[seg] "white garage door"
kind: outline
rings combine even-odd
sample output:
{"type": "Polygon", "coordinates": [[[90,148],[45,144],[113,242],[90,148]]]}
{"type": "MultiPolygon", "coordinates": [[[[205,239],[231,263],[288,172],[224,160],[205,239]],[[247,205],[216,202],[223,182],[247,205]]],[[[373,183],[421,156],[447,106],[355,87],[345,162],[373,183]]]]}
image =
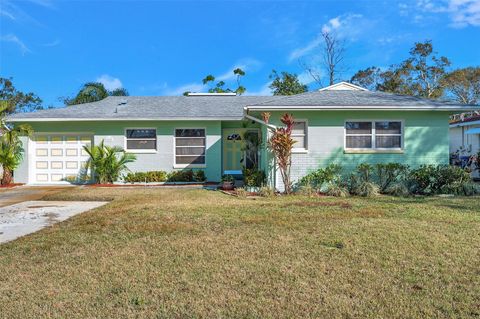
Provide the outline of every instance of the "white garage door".
{"type": "Polygon", "coordinates": [[[92,143],[92,135],[73,135],[51,134],[49,135],[36,135],[32,140],[33,148],[33,162],[31,165],[31,172],[30,179],[32,183],[65,183],[69,181],[77,181],[83,176],[87,175],[85,168],[85,164],[89,158],[83,147],[92,143]]]}

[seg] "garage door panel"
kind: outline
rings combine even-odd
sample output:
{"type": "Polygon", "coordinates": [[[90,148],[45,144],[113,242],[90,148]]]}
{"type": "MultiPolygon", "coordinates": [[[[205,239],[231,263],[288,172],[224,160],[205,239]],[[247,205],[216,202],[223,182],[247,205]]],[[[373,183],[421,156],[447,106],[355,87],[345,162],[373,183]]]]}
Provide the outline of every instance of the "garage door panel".
{"type": "Polygon", "coordinates": [[[52,134],[50,135],[40,135],[33,138],[34,156],[32,168],[33,172],[32,175],[34,183],[59,183],[76,180],[80,176],[86,176],[88,173],[85,169],[86,162],[88,161],[88,154],[83,150],[83,146],[92,144],[92,136],[84,135],[70,135],[52,134]]]}

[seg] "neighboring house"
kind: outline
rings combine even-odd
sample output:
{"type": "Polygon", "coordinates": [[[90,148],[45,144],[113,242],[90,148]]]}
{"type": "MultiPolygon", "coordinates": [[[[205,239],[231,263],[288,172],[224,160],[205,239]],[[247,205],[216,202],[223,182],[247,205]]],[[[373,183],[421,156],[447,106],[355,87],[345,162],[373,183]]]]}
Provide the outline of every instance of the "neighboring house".
{"type": "MultiPolygon", "coordinates": [[[[479,154],[480,150],[480,115],[475,115],[468,117],[457,116],[450,124],[450,153],[457,153],[461,157],[466,158],[472,155],[479,154]]],[[[478,171],[474,171],[473,176],[478,178],[480,175],[478,171]]]]}
{"type": "MultiPolygon", "coordinates": [[[[92,143],[97,144],[103,140],[109,145],[118,145],[137,155],[137,160],[128,167],[133,171],[203,169],[209,181],[219,181],[224,172],[240,171],[245,163],[241,139],[244,132],[260,135],[264,143],[268,137],[270,129],[281,124],[279,119],[284,112],[292,113],[297,122],[292,135],[296,141],[292,164],[292,176],[294,180],[319,167],[334,162],[343,165],[347,171],[362,163],[397,162],[414,166],[425,164],[447,164],[449,160],[449,118],[451,114],[475,109],[475,107],[434,101],[399,95],[368,91],[352,84],[342,82],[321,90],[292,96],[236,96],[232,94],[194,94],[190,96],[168,97],[110,97],[98,102],[28,113],[15,114],[8,118],[10,122],[31,124],[36,134],[31,138],[23,138],[25,153],[24,161],[15,172],[15,182],[35,184],[60,183],[67,178],[79,174],[83,163],[88,159],[81,146],[92,143]],[[271,112],[269,125],[262,121],[262,112],[271,112]]],[[[266,171],[270,183],[282,188],[281,181],[273,166],[267,150],[264,146],[260,152],[260,168],[266,171]]]]}

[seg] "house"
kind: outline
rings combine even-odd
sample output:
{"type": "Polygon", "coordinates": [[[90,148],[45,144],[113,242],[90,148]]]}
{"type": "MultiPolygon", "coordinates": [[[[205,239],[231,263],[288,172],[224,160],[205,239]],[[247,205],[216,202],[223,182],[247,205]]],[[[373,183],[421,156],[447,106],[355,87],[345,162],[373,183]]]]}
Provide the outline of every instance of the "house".
{"type": "MultiPolygon", "coordinates": [[[[332,162],[341,164],[347,170],[352,169],[361,163],[397,162],[414,166],[425,164],[449,164],[449,118],[451,114],[475,109],[475,107],[435,101],[379,92],[372,92],[348,83],[343,82],[317,91],[290,96],[237,96],[231,93],[221,94],[198,93],[187,96],[166,97],[109,97],[101,101],[55,109],[44,110],[33,113],[21,113],[10,116],[8,120],[12,123],[29,123],[36,132],[32,138],[23,137],[25,152],[24,160],[15,172],[15,183],[46,184],[60,183],[80,173],[83,164],[88,158],[82,147],[92,143],[97,144],[103,140],[109,145],[117,145],[137,155],[137,160],[128,167],[133,171],[203,169],[209,181],[219,181],[223,173],[241,171],[242,165],[246,165],[242,136],[246,132],[259,136],[263,141],[267,140],[271,128],[281,125],[280,118],[286,111],[294,115],[296,123],[292,136],[296,140],[292,162],[292,179],[297,179],[312,170],[332,162]],[[271,114],[269,123],[264,123],[262,115],[265,111],[271,114]]],[[[259,154],[259,167],[266,172],[270,183],[282,188],[281,181],[266,148],[262,147],[259,154]]]]}
{"type": "MultiPolygon", "coordinates": [[[[457,153],[460,158],[464,160],[472,155],[478,154],[480,151],[480,116],[478,112],[470,116],[466,117],[462,114],[456,115],[450,123],[450,153],[457,153]]],[[[475,171],[471,174],[476,178],[480,177],[480,172],[475,171]]]]}

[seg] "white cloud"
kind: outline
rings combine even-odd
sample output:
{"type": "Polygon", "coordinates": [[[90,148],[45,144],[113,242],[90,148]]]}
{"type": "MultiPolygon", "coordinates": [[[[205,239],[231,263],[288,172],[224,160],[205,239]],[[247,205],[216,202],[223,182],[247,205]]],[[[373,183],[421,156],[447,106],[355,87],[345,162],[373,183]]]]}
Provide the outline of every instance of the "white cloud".
{"type": "Polygon", "coordinates": [[[268,87],[271,85],[272,81],[269,81],[260,87],[258,90],[254,91],[249,91],[248,88],[244,95],[251,96],[268,96],[272,95],[272,90],[268,87]]]}
{"type": "Polygon", "coordinates": [[[16,20],[15,16],[11,13],[8,11],[1,9],[0,10],[0,15],[3,16],[4,16],[11,19],[12,20],[16,20]]]}
{"type": "Polygon", "coordinates": [[[182,95],[185,92],[203,92],[201,91],[206,89],[205,88],[202,84],[198,83],[188,83],[190,84],[185,84],[175,88],[171,89],[166,89],[164,92],[165,95],[172,96],[182,95]]]}
{"type": "Polygon", "coordinates": [[[1,36],[0,39],[1,41],[14,43],[15,44],[20,48],[22,55],[24,55],[27,53],[31,52],[29,48],[15,35],[13,34],[6,34],[8,35],[1,36]]]}
{"type": "Polygon", "coordinates": [[[469,26],[480,26],[480,0],[417,0],[417,7],[423,11],[426,12],[441,14],[447,14],[451,21],[449,25],[455,28],[461,28],[469,26]]]}
{"type": "Polygon", "coordinates": [[[294,49],[289,55],[288,59],[290,62],[297,59],[307,55],[314,49],[320,45],[323,42],[322,33],[326,32],[330,33],[334,33],[340,38],[347,38],[351,40],[355,38],[357,35],[363,31],[361,27],[365,26],[358,22],[363,16],[359,14],[344,14],[331,19],[326,23],[322,26],[321,31],[315,37],[315,38],[302,47],[294,49]]]}
{"type": "Polygon", "coordinates": [[[97,78],[96,81],[102,83],[106,89],[110,91],[114,90],[118,88],[122,88],[123,87],[122,83],[119,79],[106,74],[104,74],[97,78]]]}

